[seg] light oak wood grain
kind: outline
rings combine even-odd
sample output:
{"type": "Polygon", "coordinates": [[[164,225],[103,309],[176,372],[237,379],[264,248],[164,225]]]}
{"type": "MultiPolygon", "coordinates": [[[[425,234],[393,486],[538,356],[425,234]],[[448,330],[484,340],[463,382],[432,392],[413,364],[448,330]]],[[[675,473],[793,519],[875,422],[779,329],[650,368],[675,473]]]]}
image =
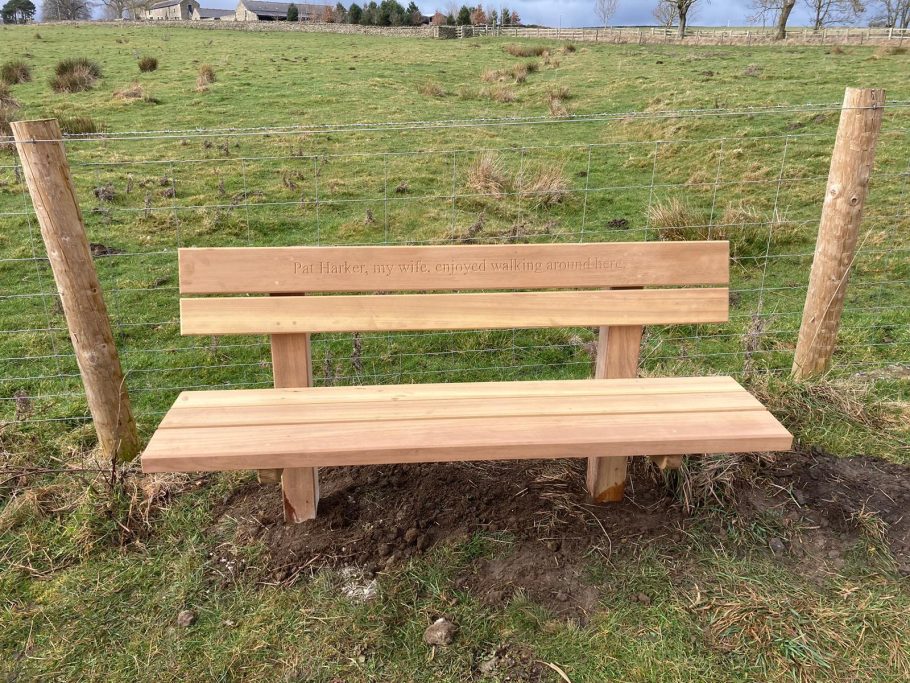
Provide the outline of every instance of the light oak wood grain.
{"type": "MultiPolygon", "coordinates": [[[[595,377],[599,379],[635,378],[638,373],[640,350],[643,329],[641,325],[600,326],[599,332],[595,370],[595,377]]],[[[618,502],[623,500],[627,476],[628,458],[620,456],[588,458],[586,472],[586,489],[594,502],[618,502]]]]}
{"type": "Polygon", "coordinates": [[[362,296],[316,296],[200,298],[181,299],[181,333],[185,335],[236,334],[281,334],[309,332],[399,331],[557,327],[564,326],[698,323],[725,322],[728,318],[728,291],[725,287],[700,289],[531,292],[362,296]]]}
{"type": "Polygon", "coordinates": [[[722,241],[701,242],[677,242],[499,245],[237,248],[187,248],[179,250],[180,291],[189,294],[344,292],[496,289],[546,289],[625,286],[726,285],[729,281],[729,244],[722,241]]]}
{"type": "Polygon", "coordinates": [[[670,455],[685,452],[705,453],[780,450],[790,449],[792,439],[787,431],[766,411],[630,414],[614,415],[496,416],[491,405],[491,416],[481,418],[343,422],[222,427],[162,428],[155,433],[142,457],[144,471],[199,471],[447,461],[599,456],[670,455]]]}
{"type": "MultiPolygon", "coordinates": [[[[104,456],[108,459],[132,460],[140,450],[140,442],[101,286],[96,272],[59,126],[56,120],[16,121],[10,124],[59,296],[85,391],[87,402],[104,456]]],[[[9,222],[4,221],[4,232],[11,229],[9,222]]]]}
{"type": "Polygon", "coordinates": [[[182,392],[173,406],[175,410],[183,407],[212,409],[224,406],[278,406],[291,402],[302,405],[363,402],[372,404],[380,401],[395,402],[481,398],[496,400],[527,397],[545,397],[555,399],[583,396],[635,396],[661,394],[689,395],[699,393],[742,392],[742,387],[730,376],[706,376],[699,377],[641,378],[636,379],[520,381],[387,385],[315,387],[277,391],[271,389],[203,390],[182,392]]]}
{"type": "Polygon", "coordinates": [[[159,429],[211,426],[227,426],[281,424],[312,424],[334,422],[377,422],[402,419],[421,420],[444,418],[458,419],[488,416],[494,404],[497,416],[538,416],[555,415],[576,416],[605,414],[652,414],[656,412],[720,412],[754,410],[764,410],[763,406],[747,392],[731,392],[636,395],[632,394],[573,396],[516,397],[491,399],[487,397],[398,401],[387,400],[322,403],[290,400],[276,405],[222,405],[214,409],[210,406],[186,407],[178,402],[168,413],[160,424],[159,429]]]}
{"type": "MultiPolygon", "coordinates": [[[[312,370],[310,338],[308,334],[271,335],[271,348],[273,379],[276,389],[310,387],[312,383],[312,370]]],[[[318,472],[313,466],[270,470],[278,473],[282,487],[284,515],[286,522],[298,523],[316,518],[319,495],[318,472]]]]}

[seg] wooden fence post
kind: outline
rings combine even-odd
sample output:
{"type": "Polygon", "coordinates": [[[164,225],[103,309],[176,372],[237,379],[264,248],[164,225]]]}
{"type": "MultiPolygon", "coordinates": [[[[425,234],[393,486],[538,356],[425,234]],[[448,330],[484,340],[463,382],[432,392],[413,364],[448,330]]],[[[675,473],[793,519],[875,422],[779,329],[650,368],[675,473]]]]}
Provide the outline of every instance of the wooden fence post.
{"type": "Polygon", "coordinates": [[[860,224],[874,162],[877,140],[881,127],[885,97],[884,90],[847,88],[831,162],[829,176],[792,372],[796,379],[801,380],[826,371],[832,358],[842,313],[847,285],[854,258],[860,224]]]}
{"type": "Polygon", "coordinates": [[[106,455],[126,461],[134,458],[140,448],[136,426],[100,285],[93,261],[64,148],[60,129],[56,120],[14,121],[11,127],[62,305],[99,441],[106,455]]]}

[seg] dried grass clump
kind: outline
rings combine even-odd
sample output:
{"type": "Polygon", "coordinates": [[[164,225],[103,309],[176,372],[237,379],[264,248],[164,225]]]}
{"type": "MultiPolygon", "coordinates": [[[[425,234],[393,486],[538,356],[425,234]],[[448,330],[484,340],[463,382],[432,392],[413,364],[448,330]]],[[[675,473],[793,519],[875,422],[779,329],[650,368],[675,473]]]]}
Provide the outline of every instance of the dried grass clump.
{"type": "Polygon", "coordinates": [[[523,177],[520,183],[520,192],[521,196],[529,199],[530,203],[536,207],[545,207],[554,205],[562,202],[569,192],[570,185],[562,167],[550,166],[541,168],[528,177],[523,177]]]}
{"type": "MultiPolygon", "coordinates": [[[[20,107],[17,100],[10,95],[9,87],[4,83],[0,81],[0,138],[12,137],[12,132],[10,123],[16,119],[20,107]]],[[[0,140],[0,151],[14,151],[14,144],[10,141],[4,141],[0,140]]]]}
{"type": "Polygon", "coordinates": [[[568,87],[564,85],[557,84],[551,86],[548,91],[548,96],[564,100],[570,99],[571,95],[570,91],[568,87]]]}
{"type": "Polygon", "coordinates": [[[32,80],[31,68],[28,64],[20,60],[13,60],[5,63],[0,67],[0,82],[11,85],[29,82],[32,80]]]}
{"type": "MultiPolygon", "coordinates": [[[[8,107],[0,105],[0,138],[8,138],[12,136],[12,132],[10,123],[16,119],[16,115],[18,111],[18,107],[8,107]]],[[[14,148],[12,141],[6,140],[0,140],[0,150],[9,151],[14,148]]]]}
{"type": "Polygon", "coordinates": [[[485,152],[476,159],[468,171],[467,180],[467,187],[478,195],[494,197],[498,199],[503,197],[507,192],[510,184],[510,180],[499,157],[491,152],[485,152]]]}
{"type": "Polygon", "coordinates": [[[512,78],[516,83],[522,83],[526,81],[529,72],[526,64],[522,63],[513,66],[509,71],[512,78]]]}
{"type": "Polygon", "coordinates": [[[158,59],[154,57],[149,56],[145,56],[139,59],[138,64],[139,70],[144,73],[156,71],[158,68],[158,59]]]}
{"type": "Polygon", "coordinates": [[[18,109],[20,105],[18,101],[13,96],[9,87],[9,85],[4,82],[0,81],[0,108],[9,109],[18,109]]]}
{"type": "Polygon", "coordinates": [[[503,71],[491,69],[487,69],[482,72],[481,77],[481,81],[488,83],[494,83],[502,80],[503,76],[503,71]]]}
{"type": "Polygon", "coordinates": [[[765,254],[770,239],[776,246],[791,243],[800,238],[799,227],[776,209],[768,213],[743,202],[727,205],[721,215],[712,217],[705,212],[694,208],[684,200],[675,197],[668,200],[656,202],[648,211],[649,224],[657,230],[661,240],[672,241],[727,240],[731,242],[731,254],[734,258],[765,254]]]}
{"type": "Polygon", "coordinates": [[[105,127],[97,122],[89,116],[76,116],[74,117],[62,117],[58,119],[59,124],[62,132],[71,135],[89,135],[104,132],[105,127]]]}
{"type": "Polygon", "coordinates": [[[500,103],[509,103],[517,101],[517,96],[513,88],[507,85],[496,85],[485,90],[485,94],[487,98],[500,103]]]}
{"type": "Polygon", "coordinates": [[[113,98],[117,101],[130,103],[139,101],[146,102],[154,102],[155,100],[148,93],[142,84],[134,82],[129,85],[114,92],[113,98]]]}
{"type": "Polygon", "coordinates": [[[903,55],[907,54],[908,48],[904,46],[881,46],[875,51],[874,56],[877,60],[885,57],[903,55]]]}
{"type": "Polygon", "coordinates": [[[577,48],[575,44],[571,43],[568,43],[563,46],[562,50],[563,54],[570,54],[576,52],[577,48]]]}
{"type": "Polygon", "coordinates": [[[562,100],[560,98],[549,95],[547,97],[547,102],[550,114],[552,117],[557,118],[568,116],[569,112],[562,100]]]}
{"type": "Polygon", "coordinates": [[[519,45],[515,44],[507,44],[503,49],[512,56],[519,57],[541,57],[547,50],[545,47],[541,46],[519,45]]]}
{"type": "Polygon", "coordinates": [[[422,84],[419,88],[420,94],[429,97],[444,97],[447,93],[439,83],[433,81],[429,81],[422,84]]]}
{"type": "Polygon", "coordinates": [[[763,66],[756,64],[751,64],[746,67],[743,73],[744,76],[747,77],[757,78],[761,76],[764,70],[763,66]]]}
{"type": "Polygon", "coordinates": [[[216,78],[212,65],[204,64],[200,66],[197,77],[195,90],[198,92],[204,92],[208,90],[209,86],[215,82],[216,78]]]}
{"type": "Polygon", "coordinates": [[[95,62],[86,58],[68,58],[58,63],[55,69],[55,75],[50,82],[54,92],[67,93],[73,93],[82,92],[93,88],[97,80],[103,76],[100,66],[95,62]]]}
{"type": "Polygon", "coordinates": [[[569,113],[564,101],[570,97],[569,87],[562,85],[551,86],[547,94],[546,99],[551,116],[558,118],[567,116],[569,113]]]}
{"type": "Polygon", "coordinates": [[[648,208],[648,218],[650,226],[656,230],[660,239],[670,241],[702,240],[708,228],[709,220],[702,212],[693,208],[685,201],[675,196],[665,201],[658,201],[648,208]]]}
{"type": "Polygon", "coordinates": [[[709,505],[729,505],[735,503],[738,486],[753,483],[760,469],[773,461],[773,455],[765,453],[750,453],[740,454],[722,453],[704,455],[684,459],[676,475],[668,475],[676,479],[676,494],[686,512],[691,512],[697,508],[709,505]]]}
{"type": "Polygon", "coordinates": [[[457,93],[460,100],[477,100],[481,98],[482,94],[481,90],[479,88],[466,85],[459,86],[457,93]]]}
{"type": "Polygon", "coordinates": [[[750,378],[748,386],[751,393],[766,406],[787,426],[804,424],[823,425],[834,420],[840,422],[847,421],[859,429],[880,432],[901,425],[902,417],[893,404],[884,403],[872,393],[871,385],[867,382],[850,378],[829,380],[817,378],[810,382],[795,382],[777,383],[773,378],[766,375],[757,375],[750,378]]]}

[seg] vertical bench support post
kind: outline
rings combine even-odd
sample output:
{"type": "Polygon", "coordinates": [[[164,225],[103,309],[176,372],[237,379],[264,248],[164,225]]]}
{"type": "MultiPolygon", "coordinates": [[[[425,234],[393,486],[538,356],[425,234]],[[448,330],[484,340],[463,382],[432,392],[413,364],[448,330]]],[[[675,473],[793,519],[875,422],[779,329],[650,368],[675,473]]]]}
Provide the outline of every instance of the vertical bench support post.
{"type": "MultiPolygon", "coordinates": [[[[307,467],[260,471],[260,480],[276,480],[279,474],[282,486],[284,514],[285,522],[299,523],[316,518],[319,495],[318,474],[317,468],[307,467]]],[[[312,386],[312,371],[310,338],[309,334],[283,334],[271,336],[271,345],[274,385],[277,388],[292,388],[312,386]]]]}
{"type": "MultiPolygon", "coordinates": [[[[599,331],[595,375],[597,379],[632,378],[637,377],[643,326],[602,326],[599,331]]],[[[588,459],[586,483],[589,494],[595,502],[618,502],[623,499],[627,473],[628,458],[624,456],[615,457],[592,457],[588,459]]]]}

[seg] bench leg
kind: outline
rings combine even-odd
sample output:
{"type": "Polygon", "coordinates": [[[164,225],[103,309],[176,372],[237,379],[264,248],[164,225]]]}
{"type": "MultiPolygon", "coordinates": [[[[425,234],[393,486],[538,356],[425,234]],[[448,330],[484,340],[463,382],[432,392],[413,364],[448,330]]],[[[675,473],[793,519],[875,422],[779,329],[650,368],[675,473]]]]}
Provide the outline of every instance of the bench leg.
{"type": "Polygon", "coordinates": [[[262,469],[257,471],[258,481],[263,484],[277,484],[281,482],[282,470],[280,469],[262,469]]]}
{"type": "Polygon", "coordinates": [[[662,471],[678,469],[681,467],[684,455],[664,455],[662,456],[650,456],[651,461],[662,471]]]}
{"type": "Polygon", "coordinates": [[[299,523],[310,520],[315,519],[319,497],[318,470],[314,468],[287,468],[282,471],[281,480],[283,497],[284,517],[285,523],[299,523]]]}
{"type": "Polygon", "coordinates": [[[627,474],[628,457],[623,456],[614,457],[589,458],[588,461],[586,482],[587,490],[593,501],[597,503],[614,502],[619,502],[623,500],[627,474]]]}
{"type": "MultiPolygon", "coordinates": [[[[637,376],[641,342],[643,331],[643,326],[604,326],[599,329],[595,374],[595,378],[633,378],[637,376]]],[[[623,499],[627,474],[628,458],[624,456],[612,456],[610,457],[589,457],[588,461],[586,483],[588,492],[594,502],[619,502],[623,499]]]]}
{"type": "MultiPolygon", "coordinates": [[[[275,388],[309,387],[313,385],[310,340],[308,333],[271,335],[272,366],[275,388]]],[[[260,470],[260,481],[268,481],[271,472],[278,472],[282,486],[284,517],[285,523],[300,523],[315,518],[319,497],[318,472],[316,468],[287,468],[283,470],[260,470]]]]}

